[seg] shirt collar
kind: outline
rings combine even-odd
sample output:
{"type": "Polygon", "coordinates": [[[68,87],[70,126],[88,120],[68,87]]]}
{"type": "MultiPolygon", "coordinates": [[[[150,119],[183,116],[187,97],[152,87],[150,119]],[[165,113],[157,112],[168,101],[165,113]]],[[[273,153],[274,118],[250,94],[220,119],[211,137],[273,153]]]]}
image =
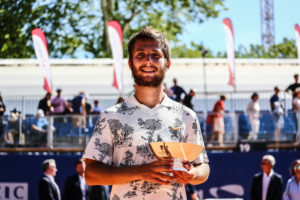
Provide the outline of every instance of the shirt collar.
{"type": "Polygon", "coordinates": [[[274,172],[272,168],[268,176],[265,172],[263,173],[265,177],[271,177],[272,176],[274,172]]]}
{"type": "MultiPolygon", "coordinates": [[[[164,92],[164,97],[161,103],[159,103],[154,107],[163,106],[168,107],[172,107],[172,106],[174,102],[175,101],[171,100],[164,92]]],[[[134,95],[131,95],[128,99],[128,103],[134,106],[141,107],[147,107],[146,105],[142,104],[138,101],[134,95]]]]}

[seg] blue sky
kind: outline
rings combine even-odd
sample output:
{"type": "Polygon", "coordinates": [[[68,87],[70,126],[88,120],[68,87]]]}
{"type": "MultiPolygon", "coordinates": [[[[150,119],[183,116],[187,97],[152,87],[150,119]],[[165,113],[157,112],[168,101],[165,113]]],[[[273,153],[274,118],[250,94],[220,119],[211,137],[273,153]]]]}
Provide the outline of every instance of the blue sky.
{"type": "MultiPolygon", "coordinates": [[[[226,52],[226,46],[224,29],[221,21],[226,17],[228,17],[232,20],[235,38],[235,49],[237,50],[240,44],[244,45],[248,50],[250,44],[261,44],[260,12],[260,0],[225,0],[224,4],[229,9],[226,11],[222,11],[217,19],[210,19],[201,24],[190,23],[186,25],[184,33],[179,38],[187,44],[193,41],[197,43],[201,43],[213,51],[214,54],[219,51],[226,52]]],[[[275,43],[280,43],[284,37],[291,39],[295,39],[295,35],[294,26],[296,23],[300,24],[300,0],[274,0],[275,35],[275,43]]]]}

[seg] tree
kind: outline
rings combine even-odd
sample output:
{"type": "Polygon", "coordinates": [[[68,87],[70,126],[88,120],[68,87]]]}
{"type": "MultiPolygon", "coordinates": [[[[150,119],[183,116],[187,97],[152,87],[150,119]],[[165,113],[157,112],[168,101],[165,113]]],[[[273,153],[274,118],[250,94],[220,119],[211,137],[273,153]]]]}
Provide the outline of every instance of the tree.
{"type": "Polygon", "coordinates": [[[130,35],[141,27],[147,25],[151,25],[160,30],[166,33],[171,41],[176,42],[176,37],[182,32],[185,23],[192,20],[201,23],[205,20],[212,17],[217,17],[219,12],[224,9],[223,0],[171,0],[167,1],[153,0],[99,0],[99,4],[95,6],[96,0],[49,0],[45,1],[41,0],[2,0],[0,6],[0,57],[7,58],[33,57],[34,55],[31,39],[31,31],[33,28],[40,27],[46,35],[50,57],[76,57],[76,53],[83,52],[90,57],[107,57],[111,55],[108,42],[107,23],[110,20],[116,20],[120,22],[123,32],[124,46],[126,46],[130,35]]]}

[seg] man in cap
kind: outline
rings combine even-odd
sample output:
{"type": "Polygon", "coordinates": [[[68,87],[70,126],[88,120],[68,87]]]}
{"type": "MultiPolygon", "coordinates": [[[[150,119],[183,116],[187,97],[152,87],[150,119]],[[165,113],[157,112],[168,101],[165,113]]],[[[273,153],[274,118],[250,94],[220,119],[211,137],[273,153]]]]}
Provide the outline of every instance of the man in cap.
{"type": "Polygon", "coordinates": [[[275,163],[275,158],[271,155],[268,154],[263,156],[261,162],[261,166],[262,172],[255,174],[252,183],[250,194],[250,199],[253,200],[281,200],[282,198],[282,179],[281,175],[277,173],[273,170],[275,163]]]}
{"type": "Polygon", "coordinates": [[[43,171],[44,173],[40,180],[38,185],[38,189],[39,199],[42,200],[61,200],[60,191],[60,190],[54,178],[56,175],[57,171],[56,164],[54,159],[48,159],[43,162],[43,171]]]}
{"type": "Polygon", "coordinates": [[[52,114],[56,115],[60,115],[64,114],[65,109],[66,105],[66,101],[61,95],[62,90],[61,88],[57,88],[56,93],[57,91],[57,96],[51,100],[51,104],[53,107],[54,108],[52,114]]]}

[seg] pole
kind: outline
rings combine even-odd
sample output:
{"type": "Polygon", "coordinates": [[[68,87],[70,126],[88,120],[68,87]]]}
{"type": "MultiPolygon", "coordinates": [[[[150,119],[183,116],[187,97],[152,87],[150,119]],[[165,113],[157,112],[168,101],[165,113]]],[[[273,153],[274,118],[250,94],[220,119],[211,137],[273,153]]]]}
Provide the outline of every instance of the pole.
{"type": "Polygon", "coordinates": [[[205,109],[204,109],[207,114],[207,109],[208,111],[207,106],[208,106],[207,103],[207,90],[206,75],[206,66],[205,57],[208,52],[205,48],[202,53],[203,69],[203,84],[204,88],[205,102],[205,109]]]}

